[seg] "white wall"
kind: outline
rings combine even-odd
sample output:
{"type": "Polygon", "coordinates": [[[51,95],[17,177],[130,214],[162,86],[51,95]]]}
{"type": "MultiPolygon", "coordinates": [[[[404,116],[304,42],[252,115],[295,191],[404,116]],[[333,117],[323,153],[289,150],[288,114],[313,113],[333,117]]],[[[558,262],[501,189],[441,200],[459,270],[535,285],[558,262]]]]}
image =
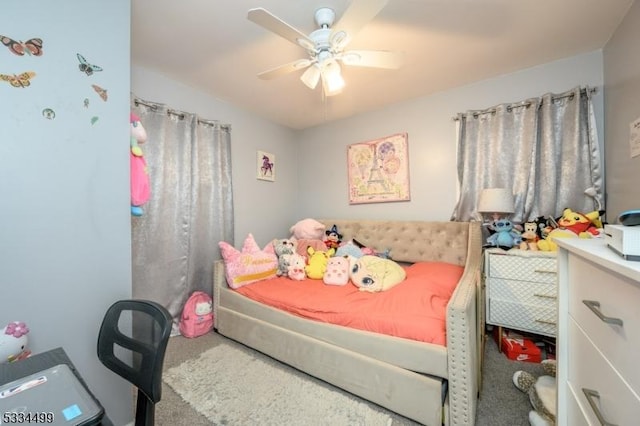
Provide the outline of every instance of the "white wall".
{"type": "Polygon", "coordinates": [[[607,180],[607,216],[610,223],[615,223],[617,216],[623,211],[631,209],[640,209],[640,156],[632,158],[630,154],[630,123],[640,117],[640,58],[637,47],[640,40],[640,3],[635,2],[604,50],[605,94],[606,176],[607,180]]]}
{"type": "Polygon", "coordinates": [[[248,233],[252,233],[261,247],[277,236],[288,236],[288,230],[295,217],[295,207],[298,203],[298,165],[297,146],[293,130],[272,123],[249,112],[235,107],[224,101],[187,86],[166,76],[140,66],[132,66],[132,91],[134,95],[145,100],[166,104],[172,108],[194,113],[204,118],[231,124],[232,170],[235,216],[235,244],[240,247],[248,233]],[[263,181],[256,178],[256,150],[266,151],[276,156],[276,182],[263,181]]]}
{"type": "Polygon", "coordinates": [[[500,103],[515,102],[550,92],[555,93],[563,92],[579,85],[588,85],[599,89],[594,99],[599,134],[602,144],[603,126],[603,88],[602,51],[595,51],[454,89],[401,103],[376,111],[299,132],[299,161],[306,166],[300,169],[300,190],[296,213],[300,217],[390,219],[419,220],[449,220],[457,198],[456,151],[456,125],[452,118],[458,113],[471,109],[484,109],[500,103]],[[379,138],[399,132],[408,132],[410,164],[411,202],[349,205],[347,190],[347,145],[379,138]],[[324,161],[310,161],[320,157],[324,161]]]}
{"type": "Polygon", "coordinates": [[[62,346],[117,425],[125,424],[133,418],[130,385],[101,365],[96,354],[97,335],[105,311],[115,300],[131,297],[131,267],[129,189],[129,51],[130,1],[68,0],[63,3],[24,0],[3,3],[0,15],[0,28],[3,35],[22,41],[37,37],[44,41],[43,56],[16,56],[0,45],[0,73],[7,74],[35,71],[36,75],[27,88],[17,88],[0,80],[0,195],[0,327],[13,320],[25,321],[30,329],[29,346],[34,354],[62,346]],[[91,63],[104,68],[90,77],[79,71],[77,53],[81,53],[91,63]],[[103,103],[90,84],[96,84],[108,90],[108,101],[103,103]],[[49,107],[57,114],[53,120],[44,119],[42,111],[49,107]],[[90,121],[92,116],[100,117],[93,126],[90,121]],[[85,97],[90,101],[88,109],[83,106],[85,97]]]}

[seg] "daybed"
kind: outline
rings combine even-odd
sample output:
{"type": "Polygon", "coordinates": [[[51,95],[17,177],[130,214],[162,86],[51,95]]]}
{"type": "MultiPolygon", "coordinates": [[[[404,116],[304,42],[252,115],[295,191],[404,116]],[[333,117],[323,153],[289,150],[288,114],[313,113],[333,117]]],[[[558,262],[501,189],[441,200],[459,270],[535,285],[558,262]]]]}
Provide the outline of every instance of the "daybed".
{"type": "Polygon", "coordinates": [[[475,421],[480,376],[481,338],[478,302],[481,285],[481,230],[478,222],[367,221],[346,220],[320,220],[328,229],[335,223],[343,236],[343,242],[355,237],[360,242],[381,252],[389,248],[392,259],[399,262],[438,261],[464,266],[464,271],[448,303],[446,313],[446,346],[409,340],[306,319],[256,302],[229,288],[226,282],[223,261],[216,261],[214,268],[214,303],[215,329],[220,333],[309,374],[416,421],[428,425],[472,425],[475,421]]]}

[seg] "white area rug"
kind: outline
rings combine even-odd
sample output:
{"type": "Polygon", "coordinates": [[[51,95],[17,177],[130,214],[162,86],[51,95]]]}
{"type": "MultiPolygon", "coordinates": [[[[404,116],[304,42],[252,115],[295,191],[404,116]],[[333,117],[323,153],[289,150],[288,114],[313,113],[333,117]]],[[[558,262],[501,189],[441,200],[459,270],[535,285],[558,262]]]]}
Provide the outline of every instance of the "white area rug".
{"type": "Polygon", "coordinates": [[[163,380],[177,392],[186,402],[216,425],[339,425],[388,426],[392,424],[392,417],[349,395],[330,388],[322,382],[263,355],[255,355],[246,349],[223,344],[203,352],[198,358],[188,360],[164,373],[163,380]]]}

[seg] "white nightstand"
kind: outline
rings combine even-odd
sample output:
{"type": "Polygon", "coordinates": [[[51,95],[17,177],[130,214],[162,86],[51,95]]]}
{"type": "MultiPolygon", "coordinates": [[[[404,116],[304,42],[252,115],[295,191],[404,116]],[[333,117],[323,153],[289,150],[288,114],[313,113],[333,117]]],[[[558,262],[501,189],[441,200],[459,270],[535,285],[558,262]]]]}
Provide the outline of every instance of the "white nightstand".
{"type": "Polygon", "coordinates": [[[557,326],[557,258],[555,252],[527,251],[516,249],[506,250],[490,248],[485,250],[484,266],[486,291],[486,324],[499,326],[499,347],[502,339],[502,327],[548,336],[555,337],[557,326]]]}

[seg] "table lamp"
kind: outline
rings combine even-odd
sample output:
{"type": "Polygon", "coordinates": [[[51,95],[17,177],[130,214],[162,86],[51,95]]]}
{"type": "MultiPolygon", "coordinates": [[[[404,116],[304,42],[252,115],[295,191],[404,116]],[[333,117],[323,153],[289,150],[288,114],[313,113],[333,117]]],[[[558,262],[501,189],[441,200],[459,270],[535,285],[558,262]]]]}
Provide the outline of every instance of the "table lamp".
{"type": "Polygon", "coordinates": [[[478,204],[478,212],[483,213],[488,213],[492,214],[492,219],[494,222],[501,218],[502,215],[514,213],[514,200],[512,192],[504,188],[488,188],[481,191],[478,204]]]}

